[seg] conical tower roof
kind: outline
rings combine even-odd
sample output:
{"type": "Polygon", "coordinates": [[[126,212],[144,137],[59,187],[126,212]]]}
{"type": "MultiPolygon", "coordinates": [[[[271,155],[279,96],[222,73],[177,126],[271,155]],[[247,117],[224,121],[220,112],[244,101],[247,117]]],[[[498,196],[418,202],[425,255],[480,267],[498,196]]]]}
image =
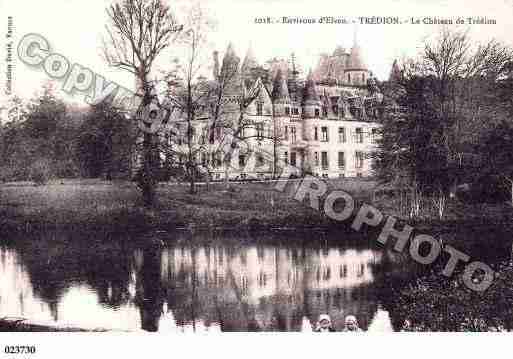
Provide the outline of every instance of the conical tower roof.
{"type": "Polygon", "coordinates": [[[233,44],[230,42],[228,46],[222,61],[221,73],[228,71],[238,71],[240,60],[240,59],[236,54],[233,47],[233,44]]]}
{"type": "Polygon", "coordinates": [[[236,54],[233,47],[232,42],[228,46],[223,59],[219,78],[230,82],[226,89],[226,94],[231,96],[232,95],[238,95],[242,94],[242,81],[239,66],[240,62],[240,58],[236,54]]]}
{"type": "Polygon", "coordinates": [[[290,102],[290,97],[287,83],[286,79],[283,75],[281,69],[278,69],[274,82],[272,94],[272,98],[273,102],[279,103],[283,103],[290,102]]]}
{"type": "Polygon", "coordinates": [[[397,60],[394,60],[389,77],[389,81],[392,82],[397,82],[401,77],[402,76],[400,68],[398,64],[397,60]]]}
{"type": "Polygon", "coordinates": [[[350,70],[368,70],[367,66],[365,62],[361,53],[361,50],[358,44],[356,44],[352,47],[350,55],[348,59],[347,69],[350,70]]]}
{"type": "Polygon", "coordinates": [[[354,32],[353,46],[350,53],[348,60],[347,66],[346,66],[348,70],[369,70],[364,60],[361,49],[358,43],[357,31],[357,27],[355,27],[354,32]]]}
{"type": "Polygon", "coordinates": [[[253,68],[258,67],[258,62],[255,55],[252,47],[251,44],[250,44],[244,59],[242,63],[241,71],[243,75],[248,75],[253,68]]]}
{"type": "Polygon", "coordinates": [[[303,104],[318,104],[320,101],[319,95],[318,95],[315,87],[315,83],[313,77],[312,70],[310,70],[306,80],[303,97],[303,104]]]}
{"type": "Polygon", "coordinates": [[[346,54],[346,50],[341,46],[340,45],[336,47],[333,53],[333,56],[337,57],[342,56],[346,54]]]}

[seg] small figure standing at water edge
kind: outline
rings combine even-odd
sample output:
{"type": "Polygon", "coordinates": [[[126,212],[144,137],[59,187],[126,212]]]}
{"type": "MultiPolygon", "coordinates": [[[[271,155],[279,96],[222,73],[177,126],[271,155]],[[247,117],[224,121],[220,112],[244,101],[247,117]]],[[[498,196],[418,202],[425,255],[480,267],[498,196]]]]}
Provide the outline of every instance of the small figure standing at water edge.
{"type": "Polygon", "coordinates": [[[315,327],[314,332],[335,332],[335,330],[333,329],[330,317],[328,314],[320,314],[318,322],[316,328],[315,327]]]}
{"type": "Polygon", "coordinates": [[[355,316],[350,315],[345,318],[345,326],[343,330],[345,332],[362,332],[362,329],[359,328],[357,320],[355,316]]]}

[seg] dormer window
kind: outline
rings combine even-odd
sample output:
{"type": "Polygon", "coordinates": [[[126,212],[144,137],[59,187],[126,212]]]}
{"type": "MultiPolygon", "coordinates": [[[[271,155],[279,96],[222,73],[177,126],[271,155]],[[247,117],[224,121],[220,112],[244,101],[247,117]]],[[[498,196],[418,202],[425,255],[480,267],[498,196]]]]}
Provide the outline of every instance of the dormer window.
{"type": "Polygon", "coordinates": [[[261,103],[257,103],[257,109],[256,107],[257,115],[261,116],[263,113],[263,104],[261,103]]]}

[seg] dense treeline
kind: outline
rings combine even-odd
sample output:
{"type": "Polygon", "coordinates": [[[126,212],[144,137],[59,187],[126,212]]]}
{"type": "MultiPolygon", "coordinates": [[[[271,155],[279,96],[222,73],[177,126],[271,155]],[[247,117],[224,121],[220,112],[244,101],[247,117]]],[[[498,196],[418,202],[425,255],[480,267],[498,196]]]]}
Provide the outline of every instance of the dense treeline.
{"type": "Polygon", "coordinates": [[[45,86],[41,94],[27,103],[18,98],[11,99],[9,120],[0,127],[0,176],[2,181],[15,181],[32,180],[36,182],[44,182],[51,178],[84,178],[103,177],[107,179],[116,178],[130,178],[136,133],[135,126],[116,110],[107,104],[79,108],[68,106],[53,93],[51,86],[45,86]]]}
{"type": "Polygon", "coordinates": [[[439,217],[443,217],[445,205],[463,185],[469,196],[479,201],[512,199],[513,171],[512,143],[513,127],[513,53],[510,48],[492,40],[485,44],[474,44],[466,32],[449,32],[446,28],[434,39],[426,42],[419,58],[405,60],[401,66],[395,64],[389,81],[384,86],[384,112],[382,134],[379,151],[375,153],[375,168],[378,178],[387,183],[400,194],[405,196],[410,217],[418,216],[425,196],[437,204],[439,217]]]}

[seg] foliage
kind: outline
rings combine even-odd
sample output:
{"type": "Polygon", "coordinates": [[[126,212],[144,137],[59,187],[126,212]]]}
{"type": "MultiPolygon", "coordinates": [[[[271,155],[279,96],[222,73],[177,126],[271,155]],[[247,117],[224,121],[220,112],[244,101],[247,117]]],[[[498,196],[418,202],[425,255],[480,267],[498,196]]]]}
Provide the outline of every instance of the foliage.
{"type": "Polygon", "coordinates": [[[50,86],[45,86],[41,94],[32,99],[28,104],[18,103],[20,116],[16,116],[0,128],[0,179],[4,181],[21,181],[35,178],[43,184],[49,175],[59,178],[96,177],[103,176],[107,178],[129,177],[134,141],[134,126],[115,109],[106,102],[90,108],[83,107],[65,106],[63,102],[55,96],[50,86]]]}
{"type": "Polygon", "coordinates": [[[129,121],[116,109],[107,101],[92,107],[90,112],[80,127],[76,144],[75,151],[81,167],[81,176],[93,178],[103,176],[107,179],[118,178],[120,177],[129,178],[130,174],[130,165],[134,151],[134,146],[136,133],[135,126],[129,121]]]}
{"type": "Polygon", "coordinates": [[[431,201],[437,208],[439,218],[443,217],[447,199],[455,198],[458,183],[471,183],[482,177],[492,178],[502,175],[508,187],[513,190],[511,174],[512,158],[507,144],[498,137],[509,136],[500,124],[510,120],[513,108],[511,99],[513,58],[511,49],[494,41],[474,45],[467,33],[444,29],[433,39],[427,40],[418,58],[406,60],[401,69],[384,87],[382,134],[379,151],[373,155],[377,159],[374,163],[377,176],[382,182],[389,183],[401,193],[406,190],[412,192],[409,211],[414,214],[418,208],[417,194],[431,197],[431,201]],[[490,159],[490,164],[483,165],[484,159],[490,159]],[[500,149],[500,145],[505,145],[504,150],[500,149]]]}
{"type": "Polygon", "coordinates": [[[31,165],[30,170],[30,179],[37,185],[42,185],[47,183],[51,179],[52,175],[51,162],[46,159],[42,158],[37,160],[31,165]]]}
{"type": "Polygon", "coordinates": [[[408,320],[417,331],[494,331],[513,328],[513,267],[505,262],[499,265],[497,277],[489,289],[483,292],[474,292],[466,288],[459,278],[452,279],[442,278],[438,272],[419,278],[414,282],[401,288],[396,288],[396,293],[392,302],[391,309],[397,316],[408,320]]]}

